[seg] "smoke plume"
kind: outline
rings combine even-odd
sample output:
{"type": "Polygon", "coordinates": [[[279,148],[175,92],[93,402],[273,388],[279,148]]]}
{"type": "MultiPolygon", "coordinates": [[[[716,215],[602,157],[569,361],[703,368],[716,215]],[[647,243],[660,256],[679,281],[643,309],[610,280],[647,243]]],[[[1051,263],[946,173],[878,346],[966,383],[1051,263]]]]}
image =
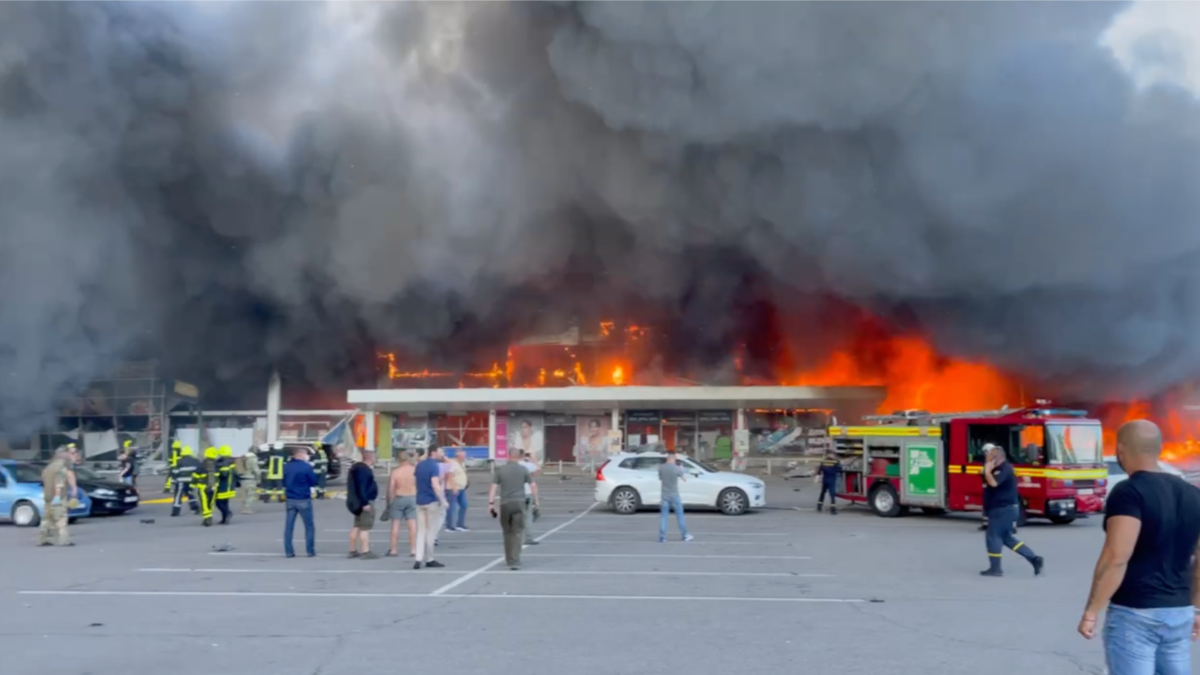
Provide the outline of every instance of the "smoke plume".
{"type": "Polygon", "coordinates": [[[1200,373],[1200,212],[1197,83],[1188,81],[1189,40],[1126,6],[1109,3],[350,3],[3,3],[0,19],[0,427],[12,434],[37,426],[59,396],[129,356],[152,355],[210,390],[264,378],[271,365],[321,385],[368,371],[377,345],[445,358],[504,340],[547,321],[645,311],[671,323],[679,359],[717,368],[762,320],[759,305],[801,318],[819,345],[822,302],[849,303],[925,334],[946,354],[983,358],[1070,396],[1145,395],[1200,373]]]}

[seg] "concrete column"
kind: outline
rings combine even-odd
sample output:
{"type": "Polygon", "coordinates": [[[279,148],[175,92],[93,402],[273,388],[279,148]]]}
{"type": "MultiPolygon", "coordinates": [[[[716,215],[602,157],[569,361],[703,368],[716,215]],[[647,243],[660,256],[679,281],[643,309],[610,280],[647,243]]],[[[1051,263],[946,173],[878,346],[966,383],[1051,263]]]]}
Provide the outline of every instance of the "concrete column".
{"type": "Polygon", "coordinates": [[[619,423],[620,425],[620,411],[617,407],[611,410],[611,428],[615,430],[620,430],[619,423]]]}
{"type": "Polygon", "coordinates": [[[496,414],[496,410],[489,410],[488,427],[488,459],[494,462],[496,458],[496,414]]]}
{"type": "Polygon", "coordinates": [[[373,412],[364,412],[365,424],[365,437],[366,446],[363,450],[376,451],[377,432],[376,421],[377,413],[373,412]]]}
{"type": "Polygon", "coordinates": [[[267,426],[266,430],[267,442],[272,444],[278,440],[279,432],[279,413],[281,405],[281,380],[277,371],[273,370],[268,383],[267,404],[267,426]]]}

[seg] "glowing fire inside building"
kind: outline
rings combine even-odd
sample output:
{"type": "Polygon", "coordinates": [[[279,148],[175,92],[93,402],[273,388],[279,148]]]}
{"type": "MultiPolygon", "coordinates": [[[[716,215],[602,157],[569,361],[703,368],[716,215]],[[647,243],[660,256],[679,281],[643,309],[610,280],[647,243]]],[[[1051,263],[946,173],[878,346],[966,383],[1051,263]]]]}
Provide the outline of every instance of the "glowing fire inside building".
{"type": "MultiPolygon", "coordinates": [[[[798,367],[791,364],[787,345],[775,352],[778,363],[772,363],[773,378],[743,373],[744,354],[734,353],[714,381],[673,373],[663,365],[663,343],[654,329],[644,326],[603,319],[589,330],[573,327],[562,333],[528,337],[505,347],[503,357],[482,368],[456,370],[427,368],[393,352],[380,354],[382,372],[387,374],[380,386],[390,388],[505,388],[650,386],[654,387],[755,386],[840,387],[886,387],[886,396],[873,412],[882,413],[913,409],[940,412],[993,409],[1034,405],[1040,392],[989,364],[945,357],[919,335],[882,335],[876,334],[834,350],[813,367],[798,367]]],[[[1106,454],[1113,454],[1116,428],[1125,421],[1138,418],[1151,418],[1161,425],[1166,439],[1166,458],[1176,460],[1200,455],[1200,407],[1193,411],[1188,405],[1198,400],[1190,389],[1168,392],[1155,400],[1081,405],[1104,422],[1106,454]]]]}

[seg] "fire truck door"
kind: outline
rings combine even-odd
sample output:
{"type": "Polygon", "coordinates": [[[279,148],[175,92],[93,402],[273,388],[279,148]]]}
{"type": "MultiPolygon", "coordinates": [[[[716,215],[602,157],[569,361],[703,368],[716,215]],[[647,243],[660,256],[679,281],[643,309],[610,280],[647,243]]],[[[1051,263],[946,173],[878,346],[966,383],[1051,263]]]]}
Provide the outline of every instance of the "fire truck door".
{"type": "Polygon", "coordinates": [[[916,506],[945,507],[945,460],[942,441],[936,438],[921,438],[904,441],[900,463],[901,491],[900,499],[902,504],[916,506]]]}

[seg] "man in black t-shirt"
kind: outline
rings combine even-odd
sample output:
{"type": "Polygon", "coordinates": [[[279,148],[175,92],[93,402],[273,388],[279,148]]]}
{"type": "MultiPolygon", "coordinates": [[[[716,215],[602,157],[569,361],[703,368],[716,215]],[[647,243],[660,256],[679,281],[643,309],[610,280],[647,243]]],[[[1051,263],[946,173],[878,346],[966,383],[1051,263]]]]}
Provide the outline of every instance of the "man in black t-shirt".
{"type": "Polygon", "coordinates": [[[989,566],[981,575],[997,577],[1004,576],[1001,567],[1002,549],[1006,546],[1029,561],[1033,567],[1035,575],[1040,575],[1044,564],[1043,559],[1035,554],[1022,542],[1017,540],[1013,533],[1014,527],[1019,515],[1019,500],[1014,469],[1006,460],[1006,452],[997,445],[988,444],[984,446],[985,455],[983,504],[987,522],[987,531],[985,537],[989,566]]]}
{"type": "Polygon", "coordinates": [[[1094,637],[1098,614],[1108,608],[1104,631],[1106,660],[1110,674],[1153,673],[1157,675],[1185,675],[1190,672],[1190,642],[1200,637],[1200,620],[1194,607],[1200,604],[1200,576],[1192,563],[1200,541],[1200,490],[1178,477],[1159,472],[1158,459],[1163,442],[1159,428],[1147,420],[1136,420],[1121,426],[1117,436],[1117,459],[1128,478],[1116,486],[1107,497],[1105,520],[1106,540],[1095,569],[1091,591],[1078,631],[1087,639],[1094,637]]]}

